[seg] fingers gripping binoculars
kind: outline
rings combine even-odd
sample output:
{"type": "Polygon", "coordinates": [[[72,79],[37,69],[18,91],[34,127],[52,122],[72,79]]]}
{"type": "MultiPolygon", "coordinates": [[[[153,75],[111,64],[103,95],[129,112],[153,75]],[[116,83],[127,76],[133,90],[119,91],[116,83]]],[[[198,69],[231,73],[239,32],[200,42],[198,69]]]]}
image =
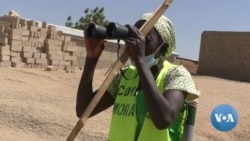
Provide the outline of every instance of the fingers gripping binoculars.
{"type": "Polygon", "coordinates": [[[92,23],[90,24],[89,25],[86,30],[87,30],[86,32],[88,36],[93,38],[110,39],[122,39],[126,38],[130,36],[128,28],[119,24],[112,22],[111,22],[105,27],[92,23]]]}

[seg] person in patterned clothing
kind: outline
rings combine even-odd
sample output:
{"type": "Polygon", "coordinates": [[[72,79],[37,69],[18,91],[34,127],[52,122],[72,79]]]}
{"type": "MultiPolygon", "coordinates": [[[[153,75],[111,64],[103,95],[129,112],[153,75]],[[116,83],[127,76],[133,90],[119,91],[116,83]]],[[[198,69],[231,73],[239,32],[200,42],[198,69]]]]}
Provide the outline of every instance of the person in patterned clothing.
{"type": "MultiPolygon", "coordinates": [[[[161,16],[150,32],[145,36],[141,33],[139,29],[150,17],[153,13],[144,13],[134,25],[126,25],[130,32],[130,37],[124,39],[125,45],[128,49],[132,65],[124,66],[119,74],[115,78],[90,116],[93,116],[113,105],[113,109],[108,140],[111,141],[150,141],[154,140],[161,141],[182,141],[184,123],[187,116],[187,101],[197,98],[199,94],[196,88],[193,80],[189,72],[181,65],[175,65],[167,61],[165,57],[169,57],[174,50],[176,46],[175,34],[172,22],[166,16],[161,16]]],[[[78,117],[80,117],[98,90],[93,91],[92,83],[95,68],[101,54],[104,49],[104,39],[97,39],[91,38],[84,32],[85,38],[86,50],[87,54],[83,72],[78,89],[76,104],[76,112],[78,117]]]]}

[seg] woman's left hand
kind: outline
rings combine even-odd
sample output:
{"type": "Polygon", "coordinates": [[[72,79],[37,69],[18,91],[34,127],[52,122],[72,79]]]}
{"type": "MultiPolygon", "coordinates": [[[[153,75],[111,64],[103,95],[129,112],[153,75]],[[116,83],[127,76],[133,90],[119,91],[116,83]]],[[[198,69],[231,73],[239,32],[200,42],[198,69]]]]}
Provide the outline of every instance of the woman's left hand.
{"type": "Polygon", "coordinates": [[[137,63],[137,62],[142,60],[143,58],[144,60],[145,54],[145,38],[144,36],[138,28],[134,26],[128,25],[125,26],[129,29],[130,35],[130,37],[129,37],[125,39],[124,38],[125,44],[125,46],[128,47],[130,56],[135,63],[137,63]]]}

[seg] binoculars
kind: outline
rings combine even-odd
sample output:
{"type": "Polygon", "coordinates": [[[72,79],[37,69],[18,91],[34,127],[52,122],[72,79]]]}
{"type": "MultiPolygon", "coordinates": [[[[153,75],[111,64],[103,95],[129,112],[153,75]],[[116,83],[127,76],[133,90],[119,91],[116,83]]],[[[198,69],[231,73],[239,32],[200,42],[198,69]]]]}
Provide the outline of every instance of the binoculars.
{"type": "Polygon", "coordinates": [[[87,35],[92,38],[109,39],[122,39],[126,38],[130,36],[128,28],[119,24],[112,22],[111,22],[105,27],[92,23],[90,24],[89,25],[86,30],[87,35]]]}

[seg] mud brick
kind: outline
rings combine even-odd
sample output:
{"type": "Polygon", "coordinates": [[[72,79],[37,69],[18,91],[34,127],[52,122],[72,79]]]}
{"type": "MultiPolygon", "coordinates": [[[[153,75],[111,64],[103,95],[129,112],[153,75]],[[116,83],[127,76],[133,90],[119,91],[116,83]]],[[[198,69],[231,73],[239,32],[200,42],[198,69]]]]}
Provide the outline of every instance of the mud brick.
{"type": "Polygon", "coordinates": [[[46,49],[45,52],[49,54],[60,55],[62,55],[62,51],[60,50],[50,49],[46,49]]]}
{"type": "Polygon", "coordinates": [[[3,45],[7,45],[8,43],[8,38],[1,38],[0,36],[0,44],[3,45]]]}
{"type": "Polygon", "coordinates": [[[71,55],[70,52],[64,51],[63,54],[65,56],[70,56],[71,55]]]}
{"type": "Polygon", "coordinates": [[[28,46],[33,47],[38,47],[38,42],[37,41],[33,41],[33,40],[34,39],[30,40],[28,46]]]}
{"type": "Polygon", "coordinates": [[[41,54],[40,58],[44,59],[47,58],[47,54],[45,53],[41,53],[41,54]]]}
{"type": "MultiPolygon", "coordinates": [[[[62,46],[55,46],[55,50],[61,51],[62,52],[62,46]]],[[[61,54],[62,54],[63,53],[61,53],[61,54]]]]}
{"type": "Polygon", "coordinates": [[[6,27],[10,27],[11,26],[11,22],[5,21],[0,21],[0,26],[6,27]]]}
{"type": "Polygon", "coordinates": [[[15,57],[11,56],[11,62],[18,62],[16,63],[21,62],[22,62],[22,58],[20,57],[15,57]]]}
{"type": "Polygon", "coordinates": [[[45,44],[54,45],[55,44],[54,40],[48,39],[47,38],[44,42],[45,44]]]}
{"type": "Polygon", "coordinates": [[[4,61],[0,62],[0,67],[11,67],[11,62],[9,61],[4,61]]]}
{"type": "Polygon", "coordinates": [[[42,28],[48,28],[49,27],[48,23],[43,21],[42,24],[42,28]]]}
{"type": "Polygon", "coordinates": [[[13,28],[9,27],[5,27],[4,33],[5,32],[6,34],[7,32],[9,36],[10,33],[10,30],[13,28]]]}
{"type": "Polygon", "coordinates": [[[59,65],[66,65],[64,66],[69,65],[70,65],[70,62],[62,60],[60,60],[59,63],[59,65]]]}
{"type": "Polygon", "coordinates": [[[27,20],[27,25],[31,26],[35,26],[36,24],[36,22],[32,20],[27,20]]]}
{"type": "Polygon", "coordinates": [[[48,60],[49,64],[52,65],[59,65],[60,61],[61,60],[48,60]]]}
{"type": "Polygon", "coordinates": [[[71,51],[70,54],[72,56],[77,56],[77,51],[71,51]]]}
{"type": "Polygon", "coordinates": [[[67,55],[64,55],[63,58],[63,60],[71,60],[71,56],[67,55]]]}
{"type": "Polygon", "coordinates": [[[0,61],[10,61],[10,56],[8,55],[1,55],[0,53],[0,61]]]}
{"type": "Polygon", "coordinates": [[[43,39],[42,41],[38,41],[37,44],[38,44],[37,47],[43,47],[44,45],[43,41],[44,41],[43,39]]]}
{"type": "Polygon", "coordinates": [[[15,68],[24,68],[25,64],[26,63],[20,62],[11,62],[11,66],[15,68]]]}
{"type": "Polygon", "coordinates": [[[23,25],[27,25],[27,20],[26,19],[22,19],[22,17],[19,21],[20,24],[23,25]]]}
{"type": "Polygon", "coordinates": [[[65,41],[63,40],[65,39],[63,35],[61,36],[60,36],[59,40],[61,41],[65,41]]]}
{"type": "Polygon", "coordinates": [[[77,51],[77,48],[72,46],[63,46],[63,51],[77,51]]]}
{"type": "Polygon", "coordinates": [[[63,46],[70,46],[70,42],[72,41],[63,41],[63,46]]]}
{"type": "Polygon", "coordinates": [[[70,56],[71,60],[76,61],[77,60],[77,56],[70,56]]]}
{"type": "Polygon", "coordinates": [[[8,41],[9,45],[14,46],[21,46],[22,45],[22,41],[20,40],[9,39],[8,41]]]}
{"type": "Polygon", "coordinates": [[[38,31],[39,31],[43,34],[46,34],[47,36],[48,28],[41,27],[43,28],[39,28],[38,31]]]}
{"type": "Polygon", "coordinates": [[[45,52],[44,47],[35,47],[34,53],[35,51],[36,53],[39,52],[44,52],[44,50],[45,52]]]}
{"type": "Polygon", "coordinates": [[[25,68],[33,68],[34,67],[34,63],[26,63],[24,67],[25,68]]]}
{"type": "Polygon", "coordinates": [[[74,66],[66,66],[69,68],[66,68],[67,73],[68,72],[72,72],[70,73],[74,72],[74,70],[78,67],[74,66]]]}
{"type": "Polygon", "coordinates": [[[0,26],[0,33],[4,33],[5,29],[5,27],[4,26],[0,26]]]}
{"type": "Polygon", "coordinates": [[[51,54],[56,54],[54,52],[56,51],[52,49],[47,49],[46,47],[44,51],[46,52],[44,53],[51,54]]]}
{"type": "Polygon", "coordinates": [[[0,48],[0,55],[6,55],[10,56],[10,49],[0,48]]]}
{"type": "Polygon", "coordinates": [[[37,64],[47,64],[48,60],[47,59],[37,58],[35,60],[36,65],[37,64]]]}
{"type": "Polygon", "coordinates": [[[37,31],[37,36],[40,37],[41,37],[41,32],[39,31],[37,31]]]}
{"type": "Polygon", "coordinates": [[[56,31],[56,26],[52,25],[49,25],[48,29],[52,31],[56,31]]]}
{"type": "Polygon", "coordinates": [[[65,68],[65,69],[67,72],[71,72],[73,70],[72,67],[73,66],[67,65],[65,68]]]}
{"type": "Polygon", "coordinates": [[[30,35],[30,31],[28,30],[22,30],[22,36],[29,36],[30,35]]]}
{"type": "Polygon", "coordinates": [[[63,45],[63,41],[55,40],[50,39],[46,39],[45,42],[47,44],[51,45],[62,46],[63,45]]]}
{"type": "Polygon", "coordinates": [[[0,17],[1,22],[2,21],[7,21],[13,23],[19,23],[20,17],[15,17],[6,15],[2,17],[0,17]]]}
{"type": "Polygon", "coordinates": [[[26,25],[22,25],[21,29],[23,30],[27,30],[28,28],[28,26],[26,25]]]}
{"type": "Polygon", "coordinates": [[[27,40],[23,41],[22,39],[22,46],[28,46],[29,45],[29,41],[25,41],[27,40]]]}
{"type": "Polygon", "coordinates": [[[44,68],[45,65],[43,64],[34,64],[34,68],[36,69],[40,69],[44,68]]]}
{"type": "Polygon", "coordinates": [[[0,45],[0,48],[2,48],[2,50],[10,50],[10,46],[7,44],[5,45],[0,45]]]}
{"type": "MultiPolygon", "coordinates": [[[[29,31],[30,33],[31,34],[28,36],[33,37],[38,38],[37,37],[37,31],[29,31]]],[[[33,39],[34,39],[35,38],[33,38],[33,39]]]]}
{"type": "Polygon", "coordinates": [[[10,29],[10,33],[9,31],[10,34],[22,35],[22,29],[10,29]]]}
{"type": "Polygon", "coordinates": [[[62,55],[63,54],[62,50],[55,50],[55,54],[58,55],[62,55]]]}
{"type": "Polygon", "coordinates": [[[57,69],[57,67],[55,66],[47,66],[45,70],[48,71],[56,71],[57,69]]]}
{"type": "Polygon", "coordinates": [[[41,32],[41,36],[38,38],[42,39],[42,41],[43,43],[45,39],[46,41],[47,37],[47,33],[45,33],[41,32]]]}
{"type": "Polygon", "coordinates": [[[22,57],[33,57],[33,52],[28,52],[26,51],[21,53],[22,55],[22,57]]]}
{"type": "Polygon", "coordinates": [[[56,40],[56,34],[52,33],[54,34],[50,33],[49,34],[49,29],[48,32],[47,38],[52,40],[56,40]]]}
{"type": "Polygon", "coordinates": [[[12,45],[11,48],[12,51],[22,51],[22,46],[21,45],[19,46],[12,45]]]}
{"type": "Polygon", "coordinates": [[[50,49],[56,50],[54,49],[58,48],[53,44],[45,44],[45,48],[50,49]]]}
{"type": "Polygon", "coordinates": [[[69,61],[71,62],[71,66],[77,66],[77,61],[75,60],[71,60],[73,61],[69,61]]]}
{"type": "Polygon", "coordinates": [[[69,36],[64,36],[64,41],[71,41],[71,37],[69,36]]]}
{"type": "Polygon", "coordinates": [[[10,49],[10,45],[6,44],[7,45],[0,45],[0,48],[10,49]]]}
{"type": "Polygon", "coordinates": [[[14,29],[21,29],[22,28],[21,24],[17,23],[12,23],[12,26],[10,26],[14,29]]]}
{"type": "Polygon", "coordinates": [[[17,34],[9,34],[9,39],[20,40],[22,39],[22,35],[20,34],[21,35],[17,34]]]}
{"type": "Polygon", "coordinates": [[[57,68],[57,70],[65,70],[66,66],[64,65],[58,65],[57,68]]]}
{"type": "Polygon", "coordinates": [[[25,63],[34,63],[35,62],[35,58],[24,57],[23,60],[25,63]]]}
{"type": "Polygon", "coordinates": [[[10,56],[14,56],[18,57],[21,56],[21,52],[19,51],[10,51],[10,56]]]}
{"type": "Polygon", "coordinates": [[[57,35],[62,36],[63,34],[63,32],[61,31],[57,31],[57,35]]]}
{"type": "Polygon", "coordinates": [[[33,52],[34,51],[34,47],[24,46],[23,47],[22,51],[25,52],[33,52]]]}
{"type": "Polygon", "coordinates": [[[34,53],[33,56],[35,58],[40,58],[41,57],[41,53],[37,52],[38,53],[34,53]]]}
{"type": "Polygon", "coordinates": [[[7,33],[0,33],[0,38],[8,38],[9,36],[9,34],[7,33]]]}
{"type": "Polygon", "coordinates": [[[29,25],[28,28],[28,30],[33,31],[38,31],[38,28],[40,27],[36,26],[29,25]]]}
{"type": "Polygon", "coordinates": [[[50,54],[48,55],[48,59],[52,60],[56,59],[54,60],[63,60],[63,56],[62,55],[58,55],[50,54]]]}
{"type": "Polygon", "coordinates": [[[29,37],[27,36],[22,36],[22,41],[29,41],[29,37]]]}

